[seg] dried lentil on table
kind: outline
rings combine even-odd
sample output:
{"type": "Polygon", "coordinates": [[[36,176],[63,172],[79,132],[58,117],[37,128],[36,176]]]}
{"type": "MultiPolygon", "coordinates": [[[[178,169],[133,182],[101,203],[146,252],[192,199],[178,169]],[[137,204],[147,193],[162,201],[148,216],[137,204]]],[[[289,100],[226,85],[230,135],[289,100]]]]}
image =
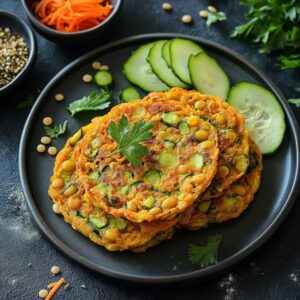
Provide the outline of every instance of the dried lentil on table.
{"type": "Polygon", "coordinates": [[[11,29],[7,27],[0,27],[0,87],[4,86],[11,82],[22,70],[25,66],[28,60],[29,53],[27,44],[24,39],[17,34],[11,31],[11,29]]]}

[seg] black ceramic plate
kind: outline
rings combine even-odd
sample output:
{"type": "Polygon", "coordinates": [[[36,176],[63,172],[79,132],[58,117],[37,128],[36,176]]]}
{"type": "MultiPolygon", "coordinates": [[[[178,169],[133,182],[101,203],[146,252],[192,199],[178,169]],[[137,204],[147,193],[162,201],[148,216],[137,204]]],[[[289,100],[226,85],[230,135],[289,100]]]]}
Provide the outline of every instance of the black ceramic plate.
{"type": "MultiPolygon", "coordinates": [[[[211,42],[196,37],[173,34],[151,34],[124,39],[99,48],[83,56],[62,70],[47,86],[41,94],[30,114],[26,123],[21,140],[20,149],[20,175],[28,206],[35,220],[42,231],[56,246],[73,259],[85,266],[96,271],[114,277],[139,282],[162,283],[183,281],[199,278],[206,278],[221,271],[244,258],[261,245],[276,229],[291,208],[297,193],[299,166],[299,131],[291,111],[285,99],[278,89],[263,73],[259,71],[239,55],[230,50],[211,42]],[[200,44],[207,52],[218,60],[229,76],[232,84],[244,80],[259,83],[273,92],[279,100],[286,114],[287,129],[282,145],[274,155],[264,157],[264,168],[261,187],[256,195],[254,202],[244,214],[236,220],[219,225],[212,226],[205,230],[195,232],[179,229],[174,238],[159,245],[142,254],[135,254],[128,252],[111,253],[91,242],[85,237],[73,230],[70,225],[65,223],[62,217],[55,215],[52,211],[52,201],[48,198],[47,191],[55,159],[46,154],[41,155],[36,152],[36,147],[44,133],[41,119],[46,116],[52,116],[57,124],[67,119],[69,123],[69,135],[76,132],[78,128],[88,123],[98,113],[84,113],[73,119],[65,109],[68,103],[87,94],[96,87],[92,84],[83,84],[82,75],[86,73],[93,73],[91,63],[96,59],[108,65],[115,79],[115,99],[118,99],[118,91],[122,88],[129,85],[122,72],[123,63],[130,53],[140,45],[161,38],[171,38],[177,36],[188,38],[200,44]],[[206,241],[207,237],[215,233],[222,233],[223,241],[221,245],[218,263],[203,269],[189,263],[187,255],[187,248],[189,243],[197,243],[206,241]],[[54,102],[54,95],[59,92],[65,94],[65,101],[61,103],[54,102]]],[[[65,136],[54,143],[59,149],[63,147],[66,140],[65,136]]]]}

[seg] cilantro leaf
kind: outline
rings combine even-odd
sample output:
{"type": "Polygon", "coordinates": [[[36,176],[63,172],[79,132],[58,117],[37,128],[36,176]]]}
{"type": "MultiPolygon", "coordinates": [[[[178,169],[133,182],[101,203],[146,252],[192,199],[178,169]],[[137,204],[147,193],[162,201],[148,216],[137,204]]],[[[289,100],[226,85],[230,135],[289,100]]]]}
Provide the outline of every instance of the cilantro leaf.
{"type": "Polygon", "coordinates": [[[226,14],[225,13],[220,11],[221,12],[212,12],[208,11],[207,19],[206,24],[208,26],[209,26],[214,23],[221,21],[223,21],[227,20],[226,14]]]}
{"type": "Polygon", "coordinates": [[[288,99],[288,102],[295,105],[296,107],[300,107],[300,98],[295,98],[297,99],[288,99]]]}
{"type": "Polygon", "coordinates": [[[286,56],[282,55],[278,57],[279,62],[280,60],[281,68],[284,69],[290,69],[300,67],[300,54],[294,54],[292,55],[286,56]]]}
{"type": "Polygon", "coordinates": [[[48,126],[44,126],[45,131],[46,135],[50,137],[50,138],[57,139],[60,135],[64,134],[67,128],[67,122],[66,120],[63,124],[59,124],[52,127],[48,126]]]}
{"type": "Polygon", "coordinates": [[[67,108],[67,109],[71,114],[71,116],[73,116],[79,112],[84,111],[89,111],[102,110],[109,107],[111,98],[112,98],[112,93],[103,89],[99,92],[95,91],[91,92],[88,96],[85,96],[78,100],[73,101],[67,108]]]}
{"type": "Polygon", "coordinates": [[[118,145],[117,149],[109,155],[111,156],[117,153],[121,152],[133,165],[137,166],[141,166],[141,158],[149,153],[147,148],[139,143],[148,139],[152,136],[150,131],[153,126],[153,122],[145,122],[141,120],[136,122],[133,124],[129,124],[127,117],[123,115],[118,124],[117,124],[112,121],[110,122],[108,132],[117,143],[118,145]]]}
{"type": "Polygon", "coordinates": [[[210,236],[209,235],[208,240],[206,245],[202,245],[190,244],[188,250],[189,261],[193,264],[196,264],[201,266],[202,267],[206,267],[217,262],[218,260],[218,252],[220,244],[222,240],[222,235],[220,234],[216,234],[218,235],[210,236]]]}
{"type": "Polygon", "coordinates": [[[26,99],[18,104],[17,109],[20,109],[32,107],[36,99],[34,95],[32,94],[30,94],[26,99]]]}

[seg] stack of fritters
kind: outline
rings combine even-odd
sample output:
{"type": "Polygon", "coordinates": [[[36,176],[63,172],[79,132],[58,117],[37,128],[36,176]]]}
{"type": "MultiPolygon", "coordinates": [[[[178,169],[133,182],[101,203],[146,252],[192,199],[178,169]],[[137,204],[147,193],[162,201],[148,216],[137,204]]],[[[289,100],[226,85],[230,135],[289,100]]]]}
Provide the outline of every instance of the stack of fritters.
{"type": "Polygon", "coordinates": [[[64,149],[58,154],[49,190],[49,195],[59,208],[65,219],[76,230],[87,236],[93,241],[112,251],[129,249],[137,252],[141,252],[163,240],[171,238],[176,228],[183,227],[195,230],[206,226],[210,223],[219,223],[239,216],[253,199],[255,193],[259,186],[262,167],[261,155],[256,145],[251,141],[244,127],[244,119],[237,111],[219,98],[177,88],[164,93],[152,93],[143,99],[116,106],[107,115],[93,119],[91,123],[84,127],[68,140],[64,149]],[[149,150],[149,155],[143,157],[141,166],[134,166],[120,153],[113,153],[118,145],[108,133],[110,121],[118,123],[124,114],[131,124],[140,120],[153,122],[152,137],[142,143],[149,150]]]}

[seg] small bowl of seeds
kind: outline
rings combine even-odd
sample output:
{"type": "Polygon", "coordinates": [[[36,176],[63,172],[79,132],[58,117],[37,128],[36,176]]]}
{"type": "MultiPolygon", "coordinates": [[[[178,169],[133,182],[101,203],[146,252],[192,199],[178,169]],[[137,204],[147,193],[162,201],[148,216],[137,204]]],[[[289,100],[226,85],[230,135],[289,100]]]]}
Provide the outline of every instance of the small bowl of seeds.
{"type": "Polygon", "coordinates": [[[22,20],[13,14],[0,10],[0,97],[10,92],[13,92],[25,78],[34,62],[36,51],[36,41],[33,33],[29,26],[22,20]]]}

